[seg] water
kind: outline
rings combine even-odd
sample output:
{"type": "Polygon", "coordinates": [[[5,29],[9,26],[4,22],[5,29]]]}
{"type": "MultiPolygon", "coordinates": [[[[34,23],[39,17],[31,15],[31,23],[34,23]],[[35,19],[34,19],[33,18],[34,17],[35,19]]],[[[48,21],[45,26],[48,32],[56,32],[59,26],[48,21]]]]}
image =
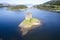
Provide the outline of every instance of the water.
{"type": "Polygon", "coordinates": [[[33,17],[36,18],[40,19],[42,22],[42,26],[39,26],[41,27],[34,29],[36,30],[33,30],[27,34],[24,38],[26,40],[60,40],[60,13],[51,12],[42,10],[35,9],[31,9],[20,11],[14,11],[6,10],[2,8],[0,8],[0,37],[4,39],[5,40],[10,40],[14,39],[15,40],[16,39],[21,40],[22,38],[22,36],[18,26],[25,18],[25,13],[28,12],[32,12],[33,17]]]}

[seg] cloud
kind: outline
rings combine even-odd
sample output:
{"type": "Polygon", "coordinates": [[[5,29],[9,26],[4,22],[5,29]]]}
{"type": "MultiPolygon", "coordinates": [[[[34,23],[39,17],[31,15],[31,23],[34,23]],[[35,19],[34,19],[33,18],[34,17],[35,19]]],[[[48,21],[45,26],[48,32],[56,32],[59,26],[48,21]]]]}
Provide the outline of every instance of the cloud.
{"type": "Polygon", "coordinates": [[[50,1],[48,0],[0,0],[0,2],[4,2],[12,4],[39,4],[43,3],[47,1],[50,1]]]}

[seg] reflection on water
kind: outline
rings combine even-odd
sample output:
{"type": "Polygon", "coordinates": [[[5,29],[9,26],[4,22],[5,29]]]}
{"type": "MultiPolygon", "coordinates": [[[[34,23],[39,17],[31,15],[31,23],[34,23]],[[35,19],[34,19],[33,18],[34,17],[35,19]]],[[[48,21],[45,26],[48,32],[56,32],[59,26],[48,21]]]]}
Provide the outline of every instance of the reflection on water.
{"type": "Polygon", "coordinates": [[[24,37],[25,40],[60,40],[60,14],[52,12],[44,11],[45,10],[32,9],[27,10],[23,11],[12,11],[6,10],[2,8],[0,10],[0,36],[5,40],[10,40],[14,39],[12,40],[19,39],[17,40],[22,39],[21,32],[20,33],[20,28],[18,28],[19,23],[20,23],[24,20],[25,16],[24,18],[25,13],[29,11],[30,13],[31,11],[34,18],[38,18],[38,19],[42,20],[43,25],[42,26],[31,31],[25,36],[24,37]]]}

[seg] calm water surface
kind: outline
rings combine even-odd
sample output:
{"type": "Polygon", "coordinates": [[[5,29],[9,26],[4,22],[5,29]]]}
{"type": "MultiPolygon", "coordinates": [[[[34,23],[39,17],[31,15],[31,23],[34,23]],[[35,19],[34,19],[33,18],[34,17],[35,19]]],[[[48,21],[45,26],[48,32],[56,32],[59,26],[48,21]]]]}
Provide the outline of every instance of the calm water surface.
{"type": "Polygon", "coordinates": [[[60,40],[60,13],[51,12],[42,10],[35,9],[31,9],[20,11],[14,11],[6,10],[2,8],[0,8],[0,37],[4,39],[5,40],[9,40],[16,39],[21,40],[22,38],[21,32],[20,31],[18,27],[18,26],[25,18],[25,13],[28,12],[32,12],[33,17],[36,18],[40,19],[42,22],[42,26],[40,26],[40,27],[35,29],[30,32],[25,36],[25,40],[60,40]]]}

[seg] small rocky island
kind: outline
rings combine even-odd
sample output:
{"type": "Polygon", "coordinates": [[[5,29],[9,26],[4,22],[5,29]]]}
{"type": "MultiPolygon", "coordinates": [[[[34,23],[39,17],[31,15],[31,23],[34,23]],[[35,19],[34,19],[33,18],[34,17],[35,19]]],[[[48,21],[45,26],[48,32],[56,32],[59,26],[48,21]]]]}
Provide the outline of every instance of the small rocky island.
{"type": "Polygon", "coordinates": [[[41,25],[41,21],[40,20],[36,18],[32,18],[32,13],[28,12],[27,14],[26,12],[25,19],[22,23],[19,24],[20,30],[22,33],[22,35],[26,35],[29,31],[36,28],[41,25]]]}

